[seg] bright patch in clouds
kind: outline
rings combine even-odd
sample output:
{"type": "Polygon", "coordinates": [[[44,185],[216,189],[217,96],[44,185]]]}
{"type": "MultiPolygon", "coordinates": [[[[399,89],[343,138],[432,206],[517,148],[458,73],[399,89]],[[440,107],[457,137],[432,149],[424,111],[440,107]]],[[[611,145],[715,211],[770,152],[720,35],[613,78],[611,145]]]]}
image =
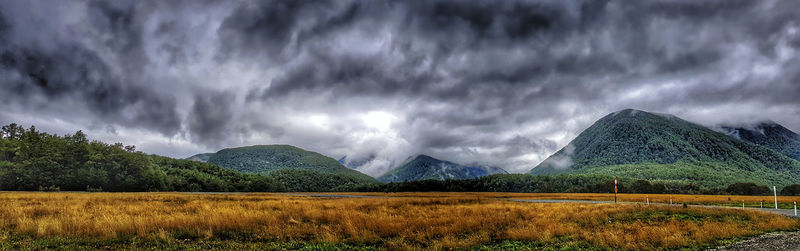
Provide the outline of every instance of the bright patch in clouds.
{"type": "Polygon", "coordinates": [[[362,121],[368,128],[375,129],[382,131],[386,131],[389,130],[393,122],[397,120],[397,117],[389,113],[380,111],[372,111],[362,116],[362,121]]]}

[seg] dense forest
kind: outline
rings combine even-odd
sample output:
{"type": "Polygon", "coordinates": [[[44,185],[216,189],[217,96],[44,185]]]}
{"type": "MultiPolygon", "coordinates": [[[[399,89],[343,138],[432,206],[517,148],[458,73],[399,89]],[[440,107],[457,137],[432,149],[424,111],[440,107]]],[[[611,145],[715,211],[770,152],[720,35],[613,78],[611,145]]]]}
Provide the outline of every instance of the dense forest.
{"type": "Polygon", "coordinates": [[[133,146],[125,146],[121,144],[108,144],[97,141],[89,141],[86,135],[80,131],[70,135],[58,136],[37,131],[32,125],[28,130],[13,123],[2,127],[0,134],[0,190],[58,190],[81,191],[235,191],[243,192],[256,191],[284,191],[285,187],[270,177],[236,172],[210,164],[185,160],[179,160],[137,152],[133,146]]]}
{"type": "MultiPolygon", "coordinates": [[[[356,190],[362,192],[430,192],[435,191],[458,192],[510,192],[533,193],[614,193],[613,177],[593,175],[555,175],[537,176],[522,174],[498,174],[467,180],[423,180],[377,184],[357,187],[356,190]]],[[[695,183],[681,184],[650,182],[646,180],[622,178],[619,182],[618,187],[620,193],[674,194],[725,194],[748,195],[771,195],[771,189],[766,186],[749,183],[734,183],[724,187],[703,189],[695,183]]],[[[800,195],[800,185],[794,184],[783,188],[780,192],[781,195],[800,195]]]]}

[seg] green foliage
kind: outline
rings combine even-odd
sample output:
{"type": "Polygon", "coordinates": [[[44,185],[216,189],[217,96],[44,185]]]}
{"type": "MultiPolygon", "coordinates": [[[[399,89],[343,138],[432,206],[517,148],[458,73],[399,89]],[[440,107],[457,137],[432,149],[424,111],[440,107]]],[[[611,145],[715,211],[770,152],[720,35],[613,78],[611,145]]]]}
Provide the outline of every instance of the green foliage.
{"type": "MultiPolygon", "coordinates": [[[[359,186],[355,190],[363,192],[511,192],[534,193],[614,193],[614,178],[610,176],[583,174],[573,174],[543,175],[537,176],[521,174],[497,174],[474,179],[460,180],[428,180],[397,182],[359,186]]],[[[702,189],[695,183],[668,182],[658,181],[653,182],[644,180],[625,178],[619,178],[618,193],[681,194],[752,194],[751,190],[702,189]]]]}
{"type": "Polygon", "coordinates": [[[800,162],[783,155],[767,148],[741,141],[723,134],[669,115],[660,115],[634,110],[624,110],[604,117],[583,132],[566,147],[550,157],[530,172],[532,174],[589,174],[681,183],[695,183],[705,188],[720,187],[736,182],[753,182],[758,184],[787,185],[800,178],[800,162]]]}
{"type": "Polygon", "coordinates": [[[302,170],[303,169],[312,170],[321,173],[343,175],[355,180],[366,183],[375,182],[375,179],[357,171],[345,167],[333,158],[327,157],[318,153],[304,150],[293,146],[285,145],[258,145],[254,146],[223,149],[212,155],[208,158],[208,162],[230,169],[242,172],[251,173],[268,173],[274,171],[288,169],[302,170]]]}
{"type": "Polygon", "coordinates": [[[56,190],[75,191],[87,190],[92,191],[283,191],[284,187],[268,177],[250,174],[244,174],[221,168],[215,165],[185,160],[178,160],[136,152],[134,146],[124,146],[118,143],[111,145],[96,141],[90,142],[80,130],[72,135],[58,136],[36,131],[35,126],[27,130],[14,124],[1,127],[0,136],[0,190],[52,191],[56,190]]]}
{"type": "Polygon", "coordinates": [[[747,195],[769,195],[771,191],[767,186],[760,186],[753,183],[735,183],[730,185],[726,188],[726,192],[730,194],[747,195]]]}
{"type": "Polygon", "coordinates": [[[783,188],[780,193],[782,195],[789,196],[793,196],[800,195],[800,184],[793,184],[783,188]]]}
{"type": "Polygon", "coordinates": [[[359,186],[370,184],[375,184],[378,182],[367,182],[351,175],[323,173],[314,170],[306,169],[284,169],[271,172],[265,175],[284,185],[288,191],[303,192],[317,192],[340,191],[354,191],[359,186]]]}
{"type": "Polygon", "coordinates": [[[713,162],[680,161],[676,163],[668,164],[647,163],[618,165],[565,170],[559,174],[577,174],[594,175],[646,180],[650,181],[684,185],[693,183],[702,189],[723,188],[730,184],[738,182],[751,182],[762,185],[772,185],[781,186],[795,182],[798,176],[794,170],[773,170],[761,169],[749,171],[745,171],[723,163],[713,162]]]}
{"type": "MultiPolygon", "coordinates": [[[[560,192],[613,193],[613,177],[581,175],[570,175],[536,176],[521,174],[496,174],[473,179],[459,180],[428,180],[397,182],[358,187],[358,191],[387,192],[424,192],[435,191],[458,192],[522,192],[545,193],[560,192]]],[[[624,187],[620,184],[620,190],[623,191],[624,187]]]]}

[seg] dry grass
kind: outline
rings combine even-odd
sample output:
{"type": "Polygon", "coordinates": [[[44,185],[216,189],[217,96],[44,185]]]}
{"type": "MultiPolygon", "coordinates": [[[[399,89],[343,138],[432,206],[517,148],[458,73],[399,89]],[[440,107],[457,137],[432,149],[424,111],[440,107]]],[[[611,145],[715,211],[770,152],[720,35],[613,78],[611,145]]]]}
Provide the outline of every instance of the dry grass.
{"type": "MultiPolygon", "coordinates": [[[[629,249],[652,249],[696,246],[720,239],[756,234],[766,231],[797,228],[799,222],[786,217],[749,210],[692,208],[657,206],[599,204],[544,204],[522,203],[496,199],[507,195],[496,193],[407,193],[408,198],[318,198],[270,194],[193,194],[171,193],[0,193],[0,228],[8,232],[0,235],[0,241],[10,233],[31,235],[36,238],[56,236],[113,238],[132,235],[148,239],[234,239],[244,241],[276,241],[343,242],[358,245],[368,245],[391,249],[409,249],[420,248],[435,249],[472,247],[502,240],[536,241],[541,243],[580,242],[595,246],[629,249]]],[[[545,198],[540,195],[527,194],[525,198],[545,198]]],[[[522,199],[524,194],[511,194],[522,199]]]]}

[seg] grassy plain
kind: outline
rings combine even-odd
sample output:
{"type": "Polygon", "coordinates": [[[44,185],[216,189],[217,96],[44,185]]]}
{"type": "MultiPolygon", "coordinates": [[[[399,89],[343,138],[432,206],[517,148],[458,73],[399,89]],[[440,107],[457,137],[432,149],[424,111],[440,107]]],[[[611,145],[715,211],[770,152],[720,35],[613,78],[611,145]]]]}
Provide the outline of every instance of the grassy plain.
{"type": "MultiPolygon", "coordinates": [[[[146,193],[66,193],[0,192],[0,249],[87,248],[110,249],[128,248],[147,249],[374,249],[404,250],[409,249],[516,249],[520,248],[639,249],[653,249],[696,248],[731,239],[771,231],[797,229],[800,223],[792,218],[751,210],[671,207],[622,204],[541,204],[508,201],[502,198],[598,199],[609,195],[561,194],[466,193],[420,193],[374,194],[395,197],[379,198],[328,198],[262,193],[232,194],[146,193]]],[[[725,196],[713,199],[700,196],[697,201],[728,201],[725,196]]]]}

